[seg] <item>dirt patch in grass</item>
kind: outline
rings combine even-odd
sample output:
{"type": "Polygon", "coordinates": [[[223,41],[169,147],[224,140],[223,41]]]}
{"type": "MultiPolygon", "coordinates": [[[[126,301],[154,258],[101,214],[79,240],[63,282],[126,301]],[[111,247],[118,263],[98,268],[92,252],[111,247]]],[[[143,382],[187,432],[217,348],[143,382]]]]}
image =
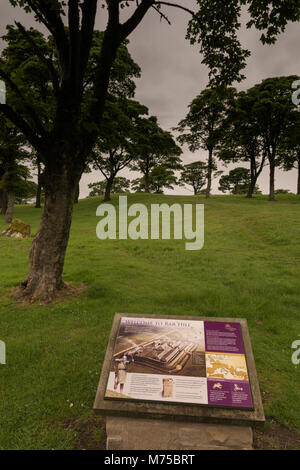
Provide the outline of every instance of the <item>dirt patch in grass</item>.
{"type": "Polygon", "coordinates": [[[73,450],[106,450],[106,439],[105,420],[96,416],[85,419],[69,420],[63,428],[67,431],[74,431],[77,436],[77,440],[73,450]]]}
{"type": "Polygon", "coordinates": [[[62,288],[56,292],[54,297],[49,301],[38,301],[32,302],[31,300],[24,296],[24,288],[20,285],[11,289],[8,295],[9,298],[14,301],[23,305],[23,306],[30,305],[37,303],[40,305],[49,305],[50,303],[55,304],[63,302],[67,300],[72,300],[87,290],[87,286],[83,283],[76,285],[71,282],[65,282],[62,288]]]}
{"type": "Polygon", "coordinates": [[[265,429],[261,430],[255,429],[254,432],[254,449],[259,450],[300,450],[300,434],[292,430],[287,427],[272,421],[265,429]]]}
{"type": "MultiPolygon", "coordinates": [[[[95,416],[82,420],[71,420],[63,427],[67,430],[75,431],[77,435],[77,441],[73,449],[74,450],[106,450],[106,441],[105,420],[95,416]]],[[[293,450],[300,449],[300,434],[284,426],[272,421],[264,430],[254,429],[254,441],[253,446],[255,450],[293,450]]]]}

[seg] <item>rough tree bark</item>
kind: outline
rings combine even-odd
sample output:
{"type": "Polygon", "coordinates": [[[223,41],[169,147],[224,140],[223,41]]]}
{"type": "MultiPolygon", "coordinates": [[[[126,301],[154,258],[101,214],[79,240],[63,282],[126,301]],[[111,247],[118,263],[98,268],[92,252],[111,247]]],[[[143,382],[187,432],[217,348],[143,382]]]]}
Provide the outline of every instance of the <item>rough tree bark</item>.
{"type": "Polygon", "coordinates": [[[21,285],[24,294],[32,301],[38,300],[47,301],[52,300],[56,292],[64,287],[62,276],[63,269],[66,250],[69,238],[75,194],[79,178],[75,178],[71,175],[67,168],[63,168],[63,170],[56,174],[56,178],[48,178],[44,185],[45,193],[45,202],[42,217],[38,231],[32,243],[29,258],[30,268],[28,278],[21,285]]]}

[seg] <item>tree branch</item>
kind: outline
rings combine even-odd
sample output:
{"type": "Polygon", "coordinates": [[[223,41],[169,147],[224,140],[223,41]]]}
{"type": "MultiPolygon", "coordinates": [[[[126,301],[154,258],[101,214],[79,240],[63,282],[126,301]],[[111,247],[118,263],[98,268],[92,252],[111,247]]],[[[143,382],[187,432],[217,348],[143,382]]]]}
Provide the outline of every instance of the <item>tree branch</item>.
{"type": "Polygon", "coordinates": [[[105,178],[106,179],[108,179],[109,178],[102,168],[102,166],[96,161],[94,162],[97,167],[105,178]]]}
{"type": "Polygon", "coordinates": [[[0,112],[4,114],[15,126],[21,130],[31,145],[38,151],[43,151],[44,149],[40,138],[26,121],[7,104],[0,104],[0,112]]]}
{"type": "Polygon", "coordinates": [[[0,76],[8,83],[10,87],[14,92],[20,99],[23,104],[25,109],[29,116],[35,124],[36,130],[42,137],[46,137],[46,132],[44,128],[42,123],[38,117],[34,109],[28,103],[26,99],[21,91],[16,84],[10,77],[7,73],[0,68],[0,76]]]}
{"type": "Polygon", "coordinates": [[[119,25],[119,6],[120,0],[110,0],[108,1],[107,2],[108,6],[109,18],[109,26],[118,27],[119,25]]]}
{"type": "Polygon", "coordinates": [[[30,34],[23,26],[23,25],[18,22],[15,22],[16,26],[23,36],[32,47],[38,57],[47,67],[51,75],[54,91],[56,96],[59,90],[59,80],[57,72],[55,68],[51,59],[47,59],[41,51],[31,35],[30,34]]]}
{"type": "Polygon", "coordinates": [[[120,30],[121,28],[120,34],[121,32],[121,42],[129,36],[133,30],[137,27],[144,17],[145,15],[152,6],[156,3],[155,0],[142,0],[142,1],[138,6],[132,15],[126,22],[122,24],[120,30]]]}
{"type": "Polygon", "coordinates": [[[80,5],[82,10],[82,14],[81,31],[80,33],[81,37],[81,48],[80,71],[81,77],[83,77],[85,72],[88,61],[89,56],[92,43],[95,21],[96,14],[97,10],[97,0],[85,0],[83,4],[80,5]]]}
{"type": "Polygon", "coordinates": [[[195,12],[188,8],[181,5],[176,4],[168,2],[162,1],[155,1],[155,5],[156,4],[173,7],[178,8],[190,14],[194,19],[198,21],[201,26],[201,24],[199,17],[195,14],[195,12]]]}
{"type": "Polygon", "coordinates": [[[158,8],[153,5],[152,4],[152,8],[160,15],[161,19],[165,20],[170,26],[171,24],[171,23],[168,17],[163,13],[158,9],[160,8],[158,8]]]}
{"type": "Polygon", "coordinates": [[[35,4],[34,0],[27,0],[29,6],[33,11],[35,14],[37,19],[46,26],[46,27],[51,33],[51,26],[35,4]]]}
{"type": "Polygon", "coordinates": [[[78,91],[77,87],[78,83],[79,62],[78,58],[80,57],[80,37],[79,24],[80,20],[79,15],[79,0],[68,0],[68,20],[70,40],[70,72],[69,76],[72,77],[72,81],[77,93],[78,91]]]}
{"type": "Polygon", "coordinates": [[[63,77],[67,75],[69,67],[69,43],[64,24],[61,17],[59,13],[52,8],[47,4],[47,0],[27,0],[30,7],[34,12],[39,20],[44,24],[52,35],[55,41],[59,59],[61,69],[63,77]]]}

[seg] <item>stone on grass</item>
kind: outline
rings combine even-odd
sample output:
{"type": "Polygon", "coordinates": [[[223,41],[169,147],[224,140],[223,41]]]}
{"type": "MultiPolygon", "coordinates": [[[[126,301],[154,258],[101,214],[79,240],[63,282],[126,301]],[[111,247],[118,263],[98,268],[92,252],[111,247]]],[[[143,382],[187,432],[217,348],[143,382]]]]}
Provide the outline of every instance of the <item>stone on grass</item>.
{"type": "Polygon", "coordinates": [[[14,238],[29,238],[30,236],[31,230],[31,226],[30,225],[25,223],[18,219],[14,219],[7,229],[2,232],[0,236],[4,236],[14,238]]]}

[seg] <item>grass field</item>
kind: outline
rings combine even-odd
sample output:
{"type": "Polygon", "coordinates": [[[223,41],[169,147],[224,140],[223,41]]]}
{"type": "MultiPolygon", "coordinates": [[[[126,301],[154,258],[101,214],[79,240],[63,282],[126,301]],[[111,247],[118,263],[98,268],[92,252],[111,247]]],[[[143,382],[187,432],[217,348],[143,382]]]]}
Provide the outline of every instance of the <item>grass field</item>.
{"type": "MultiPolygon", "coordinates": [[[[96,209],[100,202],[99,198],[83,199],[75,208],[70,240],[65,263],[64,280],[86,284],[87,290],[79,296],[46,306],[36,304],[25,306],[13,302],[9,296],[10,289],[26,278],[28,267],[28,256],[31,240],[0,238],[0,340],[5,341],[7,349],[7,365],[0,365],[0,449],[70,449],[76,447],[79,437],[77,428],[69,425],[73,422],[80,423],[93,418],[92,408],[110,330],[115,312],[151,314],[192,315],[247,318],[267,420],[286,426],[291,430],[300,432],[300,368],[291,363],[291,344],[300,336],[300,200],[298,196],[282,195],[272,204],[262,195],[250,201],[241,196],[215,196],[209,201],[195,197],[143,195],[130,195],[128,202],[157,203],[205,203],[205,247],[200,251],[185,251],[184,241],[141,241],[121,240],[101,241],[96,238],[96,209]]],[[[32,234],[36,233],[41,211],[30,206],[17,206],[14,216],[32,225],[32,234]]],[[[94,427],[94,439],[101,439],[101,428],[94,427]]],[[[5,223],[1,215],[0,230],[5,223]]],[[[118,199],[115,195],[112,202],[117,204],[118,199]]]]}

